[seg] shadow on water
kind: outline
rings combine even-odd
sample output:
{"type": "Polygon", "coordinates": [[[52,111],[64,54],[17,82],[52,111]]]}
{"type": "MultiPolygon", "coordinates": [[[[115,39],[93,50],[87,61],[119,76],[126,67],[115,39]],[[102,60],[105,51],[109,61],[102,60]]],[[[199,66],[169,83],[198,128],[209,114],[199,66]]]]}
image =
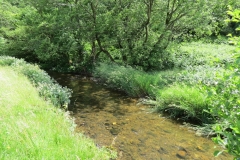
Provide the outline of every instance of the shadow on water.
{"type": "Polygon", "coordinates": [[[206,138],[197,136],[186,128],[166,118],[159,116],[160,114],[148,113],[148,107],[140,104],[139,105],[137,99],[132,99],[121,93],[107,89],[86,78],[67,74],[55,74],[51,73],[50,75],[58,81],[61,85],[73,89],[73,95],[69,109],[72,112],[77,124],[77,131],[82,132],[86,135],[94,139],[94,140],[98,146],[110,146],[118,151],[118,159],[125,160],[173,160],[178,159],[201,160],[213,160],[211,159],[223,160],[234,159],[227,154],[223,154],[218,157],[214,157],[212,153],[216,150],[215,146],[211,140],[206,138]]]}

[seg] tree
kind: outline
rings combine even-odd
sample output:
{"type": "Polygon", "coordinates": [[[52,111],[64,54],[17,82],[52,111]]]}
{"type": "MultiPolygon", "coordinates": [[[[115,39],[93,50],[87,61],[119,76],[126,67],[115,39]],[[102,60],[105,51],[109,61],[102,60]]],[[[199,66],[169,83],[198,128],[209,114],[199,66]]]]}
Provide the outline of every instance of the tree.
{"type": "Polygon", "coordinates": [[[209,21],[208,19],[202,19],[206,14],[210,14],[207,12],[207,3],[204,1],[194,1],[180,0],[182,1],[174,0],[163,1],[147,0],[133,1],[127,0],[123,2],[122,0],[111,1],[107,0],[103,1],[85,0],[79,1],[83,12],[81,16],[82,28],[85,32],[91,32],[85,35],[90,36],[85,38],[92,47],[92,52],[95,58],[98,58],[101,52],[105,53],[110,60],[112,61],[120,59],[127,64],[141,66],[145,69],[148,70],[158,66],[163,69],[166,64],[163,63],[169,58],[165,51],[170,41],[174,38],[176,38],[189,30],[202,26],[206,26],[209,21]]]}
{"type": "MultiPolygon", "coordinates": [[[[96,0],[40,0],[34,1],[26,0],[18,2],[14,0],[10,3],[5,0],[1,0],[8,4],[17,8],[18,16],[14,16],[14,22],[6,21],[12,25],[17,21],[20,24],[16,25],[17,29],[23,28],[21,32],[15,32],[13,37],[18,37],[13,40],[9,37],[5,36],[11,45],[7,45],[7,53],[13,55],[20,57],[24,57],[32,61],[39,62],[52,67],[62,66],[76,70],[81,68],[85,70],[97,61],[110,61],[135,66],[145,70],[164,69],[172,67],[171,56],[167,51],[168,44],[175,40],[183,39],[184,35],[189,34],[197,36],[210,35],[216,31],[217,21],[213,21],[214,17],[220,20],[220,12],[225,10],[217,8],[223,8],[229,3],[237,3],[232,0],[215,0],[211,1],[201,0],[194,1],[184,0],[141,0],[137,1],[127,0],[104,0],[100,1],[96,0]]],[[[5,33],[10,34],[10,26],[5,33]]]]}

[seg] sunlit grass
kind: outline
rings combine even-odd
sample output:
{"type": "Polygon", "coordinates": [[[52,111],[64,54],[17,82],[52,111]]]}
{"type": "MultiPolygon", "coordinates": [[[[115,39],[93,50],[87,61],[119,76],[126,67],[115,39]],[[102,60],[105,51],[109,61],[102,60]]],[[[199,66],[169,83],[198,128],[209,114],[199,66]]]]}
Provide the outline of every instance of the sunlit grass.
{"type": "Polygon", "coordinates": [[[159,89],[157,95],[156,93],[157,101],[157,109],[171,114],[171,116],[184,118],[185,117],[186,119],[190,118],[204,122],[207,122],[210,117],[206,117],[207,113],[204,111],[208,109],[208,103],[206,97],[197,86],[189,86],[181,84],[173,84],[175,85],[170,85],[170,86],[160,90],[159,89]]]}
{"type": "Polygon", "coordinates": [[[115,153],[112,153],[105,148],[99,148],[90,140],[85,137],[81,134],[73,133],[74,125],[73,121],[66,112],[51,105],[51,104],[44,101],[40,98],[37,91],[28,80],[28,79],[7,67],[0,67],[0,142],[0,159],[4,159],[8,160],[13,159],[57,159],[55,160],[64,159],[109,159],[115,153]]]}

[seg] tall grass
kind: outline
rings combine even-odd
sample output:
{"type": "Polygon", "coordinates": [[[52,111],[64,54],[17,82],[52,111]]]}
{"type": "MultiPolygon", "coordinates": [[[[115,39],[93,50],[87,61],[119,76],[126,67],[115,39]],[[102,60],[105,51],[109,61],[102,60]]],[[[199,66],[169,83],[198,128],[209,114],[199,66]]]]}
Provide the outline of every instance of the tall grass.
{"type": "Polygon", "coordinates": [[[8,67],[0,67],[0,141],[0,159],[4,160],[15,159],[54,159],[58,160],[63,159],[109,159],[116,156],[105,148],[99,148],[90,140],[85,137],[81,134],[73,133],[74,125],[73,121],[66,112],[58,108],[54,107],[51,103],[47,102],[40,98],[37,90],[29,81],[26,77],[8,67]]]}
{"type": "Polygon", "coordinates": [[[156,95],[158,107],[157,109],[160,111],[169,113],[172,116],[176,118],[176,117],[180,117],[182,119],[189,119],[202,122],[203,123],[209,123],[211,120],[211,116],[205,111],[209,109],[208,108],[207,96],[196,86],[189,86],[182,84],[174,84],[170,86],[158,91],[156,95]]]}
{"type": "Polygon", "coordinates": [[[94,76],[99,78],[107,87],[114,88],[120,90],[125,91],[128,95],[138,97],[149,95],[152,95],[155,89],[154,86],[156,86],[158,82],[160,85],[160,83],[164,85],[164,81],[165,80],[161,81],[161,78],[151,74],[146,74],[145,72],[136,70],[131,67],[126,67],[113,64],[107,64],[101,63],[96,67],[94,72],[94,76]]]}

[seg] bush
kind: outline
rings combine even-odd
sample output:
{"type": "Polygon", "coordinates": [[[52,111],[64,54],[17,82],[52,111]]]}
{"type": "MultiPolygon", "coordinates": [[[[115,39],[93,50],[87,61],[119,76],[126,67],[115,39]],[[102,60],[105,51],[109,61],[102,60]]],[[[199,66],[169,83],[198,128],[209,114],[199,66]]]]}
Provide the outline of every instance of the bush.
{"type": "MultiPolygon", "coordinates": [[[[234,159],[240,159],[240,82],[240,69],[239,71],[240,65],[240,37],[233,37],[232,38],[230,34],[230,42],[237,45],[236,51],[238,53],[235,57],[235,61],[232,65],[228,66],[233,73],[225,74],[221,81],[214,87],[206,87],[209,92],[209,96],[211,107],[211,114],[215,115],[219,117],[219,121],[214,128],[218,135],[217,137],[213,139],[215,142],[224,146],[226,151],[236,157],[234,159]]],[[[240,10],[238,9],[233,10],[230,6],[228,13],[231,18],[226,21],[237,23],[240,23],[240,10]]],[[[218,155],[225,150],[221,151],[216,151],[214,155],[218,155]]],[[[235,30],[239,32],[240,27],[235,30]]]]}
{"type": "Polygon", "coordinates": [[[71,92],[71,90],[70,89],[63,87],[62,87],[54,80],[44,71],[40,69],[37,65],[27,64],[24,60],[6,56],[0,56],[0,66],[9,66],[19,73],[22,74],[28,78],[37,89],[41,97],[45,98],[44,99],[49,101],[56,106],[61,107],[65,107],[65,109],[70,102],[71,92]]]}
{"type": "MultiPolygon", "coordinates": [[[[226,74],[218,84],[214,87],[206,87],[208,90],[209,96],[208,98],[210,102],[209,107],[212,115],[213,115],[219,118],[218,119],[217,123],[214,128],[215,132],[219,135],[213,140],[217,143],[224,146],[228,152],[236,157],[240,158],[240,125],[239,127],[240,121],[240,98],[239,100],[240,94],[240,89],[239,91],[240,85],[240,70],[236,69],[230,74],[226,74]]],[[[215,153],[216,155],[221,152],[218,151],[215,153]]],[[[238,65],[238,69],[240,67],[239,63],[238,65]]]]}

